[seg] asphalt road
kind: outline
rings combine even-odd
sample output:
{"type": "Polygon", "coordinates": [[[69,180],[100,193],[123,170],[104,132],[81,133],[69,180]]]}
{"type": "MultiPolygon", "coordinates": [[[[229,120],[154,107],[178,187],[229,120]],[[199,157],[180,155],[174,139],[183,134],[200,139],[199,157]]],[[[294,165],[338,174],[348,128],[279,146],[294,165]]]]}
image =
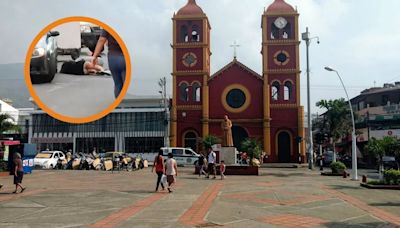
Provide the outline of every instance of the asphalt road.
{"type": "MultiPolygon", "coordinates": [[[[51,83],[38,84],[32,85],[35,91],[45,105],[55,112],[62,115],[75,118],[87,117],[99,113],[108,107],[115,100],[113,91],[114,89],[113,81],[111,76],[99,76],[77,75],[72,75],[57,73],[51,83]]],[[[61,69],[62,61],[71,60],[70,56],[59,56],[58,60],[59,62],[58,69],[61,69]]],[[[106,55],[102,55],[102,59],[105,69],[108,69],[106,55]]],[[[85,59],[90,59],[89,55],[83,49],[81,57],[85,59]]]]}

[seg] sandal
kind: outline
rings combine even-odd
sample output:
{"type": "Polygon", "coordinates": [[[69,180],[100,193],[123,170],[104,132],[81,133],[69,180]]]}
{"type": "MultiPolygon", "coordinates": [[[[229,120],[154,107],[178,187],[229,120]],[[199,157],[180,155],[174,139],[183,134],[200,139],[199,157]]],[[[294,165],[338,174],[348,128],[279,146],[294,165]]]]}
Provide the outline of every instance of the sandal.
{"type": "Polygon", "coordinates": [[[14,194],[18,194],[17,191],[13,191],[12,193],[14,194]]]}
{"type": "Polygon", "coordinates": [[[20,193],[24,192],[26,190],[26,186],[25,188],[22,188],[20,193]]]}

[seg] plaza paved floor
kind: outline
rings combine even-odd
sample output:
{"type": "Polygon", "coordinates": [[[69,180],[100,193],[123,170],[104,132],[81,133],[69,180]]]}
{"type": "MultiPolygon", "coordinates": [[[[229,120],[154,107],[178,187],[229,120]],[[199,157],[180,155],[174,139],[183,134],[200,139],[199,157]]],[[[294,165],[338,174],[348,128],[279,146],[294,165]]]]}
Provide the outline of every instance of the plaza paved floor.
{"type": "Polygon", "coordinates": [[[224,180],[199,178],[191,173],[193,168],[181,168],[174,193],[161,192],[155,193],[155,175],[148,169],[132,172],[68,171],[36,171],[25,176],[24,183],[28,188],[23,194],[10,194],[13,190],[11,177],[0,177],[0,183],[6,184],[0,192],[0,227],[204,227],[341,227],[400,227],[400,192],[393,190],[370,190],[359,187],[359,183],[339,177],[325,177],[319,175],[318,171],[309,171],[303,168],[293,169],[261,169],[261,176],[229,176],[224,180]]]}

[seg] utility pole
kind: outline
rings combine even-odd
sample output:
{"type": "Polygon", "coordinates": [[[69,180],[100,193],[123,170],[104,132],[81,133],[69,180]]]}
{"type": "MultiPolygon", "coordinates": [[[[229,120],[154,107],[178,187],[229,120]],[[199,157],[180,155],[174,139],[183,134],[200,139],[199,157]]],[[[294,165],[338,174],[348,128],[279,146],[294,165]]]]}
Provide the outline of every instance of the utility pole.
{"type": "Polygon", "coordinates": [[[308,153],[309,157],[308,159],[309,169],[313,169],[313,145],[312,126],[311,112],[310,91],[310,77],[309,56],[309,46],[311,42],[312,39],[317,39],[317,43],[319,43],[319,38],[317,37],[310,37],[310,33],[309,32],[308,27],[306,27],[306,32],[302,34],[302,38],[306,43],[306,54],[307,68],[306,72],[307,74],[307,115],[308,135],[308,153]]]}
{"type": "Polygon", "coordinates": [[[163,102],[164,114],[163,127],[164,125],[164,147],[168,147],[169,145],[169,140],[168,136],[169,128],[169,123],[168,118],[169,120],[168,109],[168,101],[166,91],[166,77],[164,77],[160,79],[158,83],[160,87],[161,90],[158,92],[161,94],[163,102]]]}

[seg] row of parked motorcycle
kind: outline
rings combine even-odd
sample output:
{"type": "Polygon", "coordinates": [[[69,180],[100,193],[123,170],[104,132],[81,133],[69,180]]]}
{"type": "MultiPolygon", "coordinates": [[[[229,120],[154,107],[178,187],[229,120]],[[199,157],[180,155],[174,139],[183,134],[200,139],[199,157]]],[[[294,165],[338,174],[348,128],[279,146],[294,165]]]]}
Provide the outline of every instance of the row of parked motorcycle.
{"type": "Polygon", "coordinates": [[[59,169],[82,170],[92,170],[90,169],[99,170],[122,170],[131,171],[135,170],[142,169],[148,166],[148,162],[139,156],[133,157],[128,154],[119,152],[108,152],[101,156],[97,154],[79,152],[72,155],[70,152],[66,153],[65,159],[58,159],[55,169],[59,169]]]}

